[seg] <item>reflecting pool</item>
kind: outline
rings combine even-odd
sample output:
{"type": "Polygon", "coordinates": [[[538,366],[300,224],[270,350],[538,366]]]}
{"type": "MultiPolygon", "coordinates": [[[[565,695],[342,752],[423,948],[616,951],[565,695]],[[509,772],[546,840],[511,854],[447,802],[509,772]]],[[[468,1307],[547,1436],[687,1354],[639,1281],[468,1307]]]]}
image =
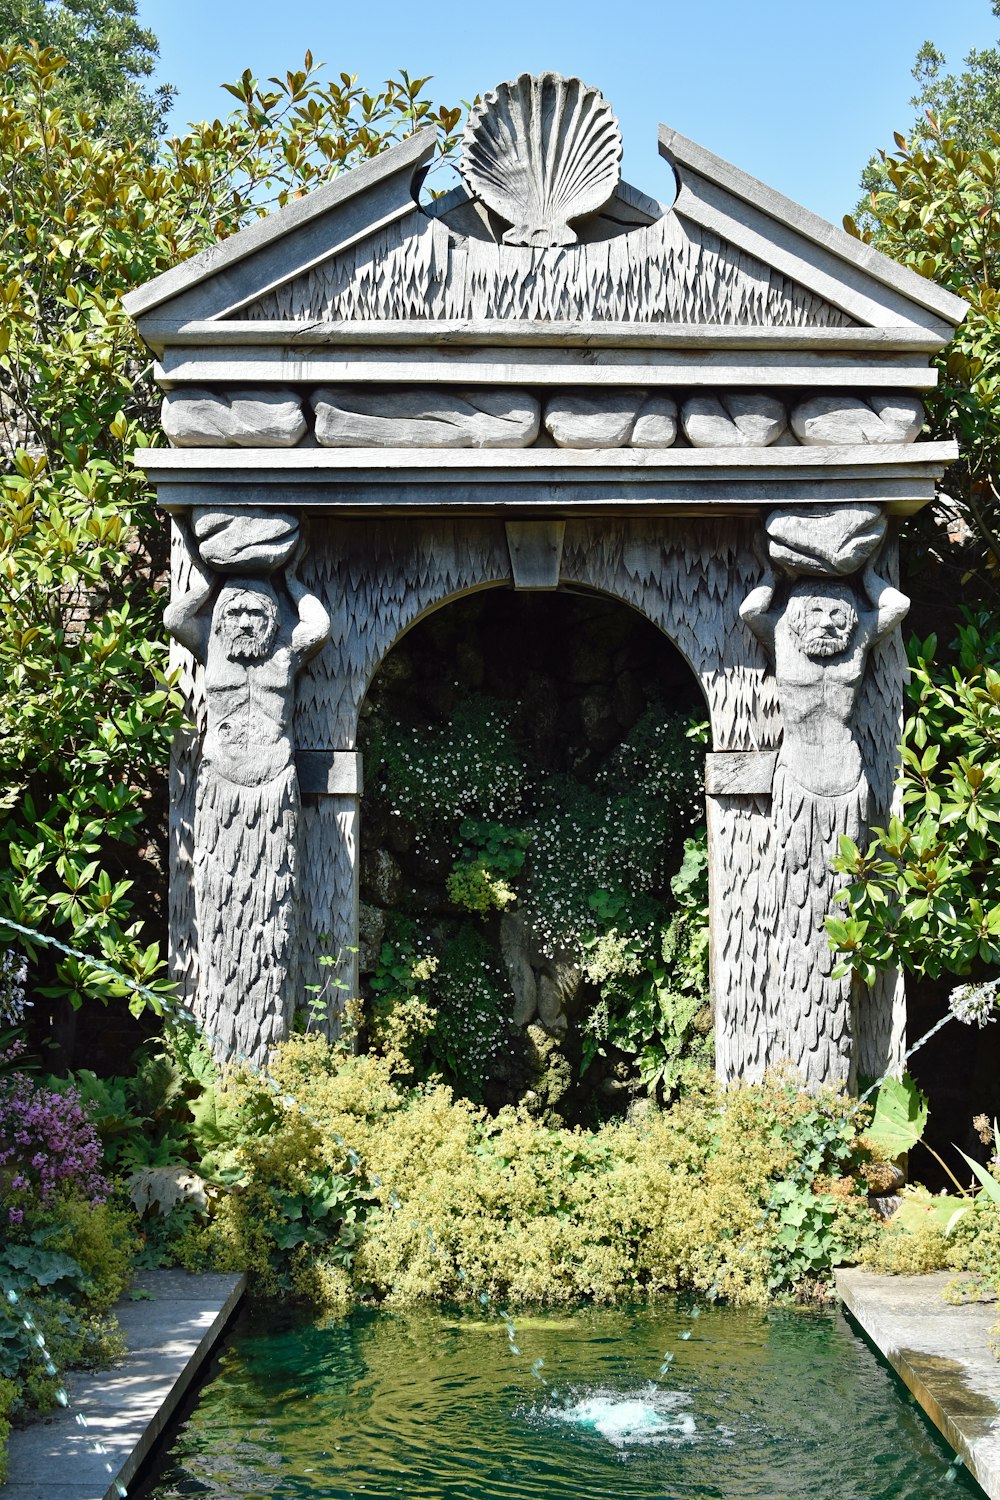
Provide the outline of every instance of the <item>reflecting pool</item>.
{"type": "Polygon", "coordinates": [[[365,1313],[317,1322],[296,1311],[248,1307],[141,1492],[143,1500],[383,1500],[404,1495],[430,1500],[703,1500],[936,1500],[983,1495],[928,1424],[891,1371],[838,1312],[742,1311],[676,1301],[638,1308],[542,1314],[365,1313]]]}

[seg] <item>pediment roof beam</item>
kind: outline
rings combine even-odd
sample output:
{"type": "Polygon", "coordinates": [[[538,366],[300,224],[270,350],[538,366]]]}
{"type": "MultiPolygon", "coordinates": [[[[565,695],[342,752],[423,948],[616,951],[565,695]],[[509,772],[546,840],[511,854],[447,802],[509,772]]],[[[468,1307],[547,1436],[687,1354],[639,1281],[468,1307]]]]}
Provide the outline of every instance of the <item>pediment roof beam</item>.
{"type": "Polygon", "coordinates": [[[963,300],[851,236],[663,124],[659,131],[659,152],[676,171],[680,186],[673,212],[754,255],[859,321],[878,326],[902,321],[949,339],[968,308],[963,300]]]}

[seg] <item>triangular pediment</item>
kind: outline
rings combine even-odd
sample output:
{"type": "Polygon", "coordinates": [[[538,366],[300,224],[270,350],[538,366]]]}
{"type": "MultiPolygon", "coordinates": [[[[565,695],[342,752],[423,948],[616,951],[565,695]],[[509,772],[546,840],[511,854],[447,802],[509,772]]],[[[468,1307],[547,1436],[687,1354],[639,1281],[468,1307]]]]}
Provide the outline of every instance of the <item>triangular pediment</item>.
{"type": "Polygon", "coordinates": [[[416,193],[434,150],[434,132],[426,130],[155,279],[124,299],[149,343],[183,325],[409,323],[513,322],[615,324],[627,340],[628,326],[743,329],[884,329],[946,338],[965,310],[961,300],[868,247],[674,132],[661,126],[659,150],[677,177],[677,196],[669,209],[624,184],[604,213],[579,226],[581,242],[555,248],[505,244],[499,227],[463,187],[430,211],[420,206],[416,193]]]}

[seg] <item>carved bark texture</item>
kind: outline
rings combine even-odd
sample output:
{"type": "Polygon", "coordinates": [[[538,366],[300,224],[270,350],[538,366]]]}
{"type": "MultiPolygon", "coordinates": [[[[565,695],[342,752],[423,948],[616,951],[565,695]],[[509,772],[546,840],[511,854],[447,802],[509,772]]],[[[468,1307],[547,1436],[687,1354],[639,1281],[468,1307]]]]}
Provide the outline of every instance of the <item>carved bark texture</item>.
{"type": "Polygon", "coordinates": [[[773,829],[770,794],[749,797],[724,795],[708,797],[708,819],[712,921],[712,977],[717,1075],[725,1081],[740,1078],[758,1082],[775,1058],[774,1041],[777,1036],[780,986],[773,981],[772,965],[776,912],[773,829]]]}
{"type": "Polygon", "coordinates": [[[646,323],[718,323],[840,327],[854,326],[851,318],[759,260],[669,212],[655,222],[608,240],[550,249],[504,245],[455,236],[445,225],[415,211],[249,305],[239,316],[251,320],[506,318],[624,320],[646,323]]]}
{"type": "Polygon", "coordinates": [[[197,774],[193,873],[199,953],[198,1012],[213,1050],[219,1058],[245,1060],[262,1067],[272,1049],[288,1035],[296,990],[298,911],[296,880],[300,802],[294,765],[263,785],[243,786],[229,781],[203,759],[197,774]]]}
{"type": "Polygon", "coordinates": [[[832,972],[838,961],[830,949],[824,918],[834,910],[834,895],[846,882],[830,870],[843,835],[858,842],[869,818],[869,789],[865,778],[856,789],[841,796],[817,797],[799,784],[779,754],[772,797],[778,901],[776,987],[782,997],[774,1057],[791,1061],[809,1083],[849,1082],[854,1057],[851,977],[833,979],[832,972]]]}

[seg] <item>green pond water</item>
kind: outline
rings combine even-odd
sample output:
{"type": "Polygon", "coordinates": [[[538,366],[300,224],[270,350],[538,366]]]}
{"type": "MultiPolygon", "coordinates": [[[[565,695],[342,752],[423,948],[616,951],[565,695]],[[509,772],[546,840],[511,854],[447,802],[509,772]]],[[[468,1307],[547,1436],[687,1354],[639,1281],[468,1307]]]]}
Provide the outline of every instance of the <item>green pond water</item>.
{"type": "Polygon", "coordinates": [[[431,1500],[701,1500],[924,1500],[981,1495],[887,1367],[839,1312],[743,1311],[670,1302],[649,1307],[513,1317],[437,1313],[371,1313],[317,1322],[292,1311],[248,1307],[140,1492],[144,1500],[202,1497],[212,1500],[371,1500],[408,1496],[431,1500]]]}

